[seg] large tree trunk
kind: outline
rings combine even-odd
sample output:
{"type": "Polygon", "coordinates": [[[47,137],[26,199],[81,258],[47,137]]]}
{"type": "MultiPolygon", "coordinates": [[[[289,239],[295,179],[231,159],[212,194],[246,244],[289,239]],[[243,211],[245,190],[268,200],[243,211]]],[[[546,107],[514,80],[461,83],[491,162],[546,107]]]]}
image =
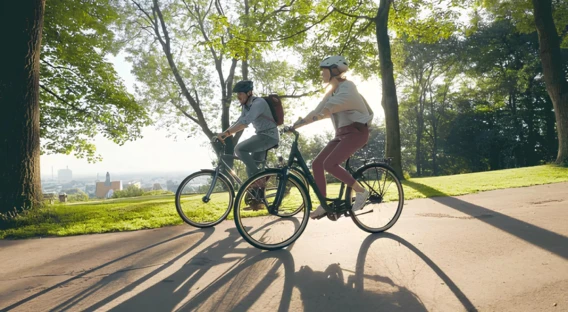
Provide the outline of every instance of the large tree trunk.
{"type": "Polygon", "coordinates": [[[551,0],[532,0],[533,4],[535,21],[539,40],[540,54],[547,91],[552,101],[555,112],[559,147],[556,162],[568,164],[568,83],[562,66],[563,62],[560,47],[560,39],[557,32],[552,15],[552,5],[551,0]]]}
{"type": "Polygon", "coordinates": [[[527,108],[526,116],[524,119],[527,126],[527,142],[525,150],[527,161],[527,166],[532,166],[537,165],[540,159],[536,152],[537,146],[538,128],[535,124],[536,112],[534,107],[534,103],[535,99],[533,92],[533,81],[535,80],[531,77],[528,82],[528,86],[525,94],[524,101],[526,101],[526,110],[527,108]]]}
{"type": "Polygon", "coordinates": [[[381,103],[385,113],[386,133],[386,156],[393,159],[391,164],[400,179],[403,179],[401,156],[400,129],[398,107],[398,102],[394,78],[390,44],[388,33],[388,18],[391,2],[391,0],[381,0],[379,9],[375,18],[376,30],[376,37],[378,46],[380,65],[382,88],[382,101],[381,103]]]}
{"type": "Polygon", "coordinates": [[[16,1],[3,1],[0,11],[0,29],[2,29],[2,40],[7,44],[3,49],[2,65],[0,72],[0,106],[3,110],[0,119],[1,129],[0,133],[1,139],[0,158],[0,212],[4,213],[18,209],[41,205],[42,197],[40,174],[40,121],[39,98],[39,75],[40,51],[45,0],[20,0],[16,1]]]}
{"type": "Polygon", "coordinates": [[[433,135],[433,144],[432,159],[433,175],[436,176],[438,175],[438,166],[437,162],[438,146],[438,139],[437,126],[433,125],[432,129],[433,135]]]}
{"type": "Polygon", "coordinates": [[[422,176],[423,171],[422,168],[422,140],[424,129],[424,127],[423,110],[422,110],[418,108],[417,111],[417,121],[416,140],[415,144],[416,150],[415,160],[416,164],[416,172],[417,176],[422,176]]]}
{"type": "Polygon", "coordinates": [[[558,145],[558,141],[556,132],[555,127],[555,114],[553,110],[553,105],[551,101],[549,95],[543,99],[545,101],[543,106],[545,110],[545,135],[546,149],[547,151],[546,156],[547,156],[546,160],[550,161],[554,160],[557,153],[558,145]]]}
{"type": "MultiPolygon", "coordinates": [[[[423,176],[423,160],[422,141],[424,133],[425,125],[424,116],[426,96],[426,88],[421,81],[420,86],[420,93],[418,105],[416,109],[417,117],[416,140],[415,144],[416,146],[416,153],[415,157],[417,176],[423,176]]],[[[421,77],[420,81],[423,79],[421,77]]]]}

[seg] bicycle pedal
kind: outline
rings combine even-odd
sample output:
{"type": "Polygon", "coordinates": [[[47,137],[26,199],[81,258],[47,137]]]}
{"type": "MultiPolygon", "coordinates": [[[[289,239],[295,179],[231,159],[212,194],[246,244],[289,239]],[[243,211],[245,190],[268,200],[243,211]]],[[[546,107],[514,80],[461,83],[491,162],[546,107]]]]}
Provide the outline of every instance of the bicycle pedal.
{"type": "Polygon", "coordinates": [[[253,206],[249,206],[242,209],[242,210],[247,211],[258,211],[263,209],[264,208],[263,206],[255,205],[253,206]]]}
{"type": "Polygon", "coordinates": [[[320,216],[312,217],[311,216],[309,217],[313,220],[319,220],[327,216],[327,214],[324,214],[320,216]]]}

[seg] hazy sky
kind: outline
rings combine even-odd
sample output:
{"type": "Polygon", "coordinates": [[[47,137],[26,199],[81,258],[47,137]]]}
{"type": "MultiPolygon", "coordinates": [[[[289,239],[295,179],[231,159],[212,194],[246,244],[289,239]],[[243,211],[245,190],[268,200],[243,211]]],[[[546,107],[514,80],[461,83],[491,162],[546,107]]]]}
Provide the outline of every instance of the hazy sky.
{"type": "MultiPolygon", "coordinates": [[[[122,146],[117,145],[101,136],[95,138],[97,152],[103,157],[103,161],[91,165],[85,159],[78,159],[71,155],[42,155],[40,161],[42,178],[50,178],[53,170],[56,179],[58,169],[69,167],[75,176],[94,175],[99,173],[103,176],[108,171],[112,173],[155,172],[172,172],[179,171],[186,172],[198,169],[211,167],[211,160],[214,155],[206,146],[207,138],[200,134],[195,138],[188,139],[183,136],[177,141],[166,137],[166,133],[153,127],[143,129],[143,138],[133,142],[128,142],[122,146]]],[[[358,86],[359,90],[368,101],[377,116],[383,118],[383,110],[380,105],[381,85],[377,79],[362,81],[354,77],[350,77],[358,86]]],[[[125,82],[129,90],[133,92],[134,77],[131,73],[131,65],[120,56],[112,59],[118,73],[125,82]]],[[[301,129],[302,134],[311,135],[333,130],[330,120],[325,120],[307,126],[301,129]]],[[[312,109],[319,103],[316,97],[304,110],[312,109]]],[[[244,139],[255,132],[250,126],[245,132],[244,139]]],[[[287,111],[287,116],[293,114],[305,114],[305,112],[287,111]]],[[[236,98],[233,105],[237,105],[236,98]]],[[[232,121],[237,117],[233,116],[232,121]]]]}

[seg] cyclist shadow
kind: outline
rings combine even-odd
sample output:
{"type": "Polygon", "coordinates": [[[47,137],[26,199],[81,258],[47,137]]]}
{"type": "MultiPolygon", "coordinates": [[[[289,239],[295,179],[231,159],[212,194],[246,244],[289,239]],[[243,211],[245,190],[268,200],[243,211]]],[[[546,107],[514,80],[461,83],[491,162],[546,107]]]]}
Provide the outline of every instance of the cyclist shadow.
{"type": "Polygon", "coordinates": [[[296,274],[296,287],[300,290],[304,311],[347,311],[351,310],[356,311],[428,311],[416,294],[404,287],[396,285],[389,277],[375,276],[370,277],[375,281],[384,284],[385,291],[378,292],[372,291],[366,291],[362,289],[357,289],[349,277],[348,282],[344,284],[344,279],[343,270],[339,264],[330,264],[324,272],[315,272],[309,267],[302,267],[296,274]],[[386,288],[390,288],[387,292],[386,288]]]}
{"type": "MultiPolygon", "coordinates": [[[[65,300],[62,299],[56,302],[57,306],[48,308],[52,310],[67,310],[83,303],[84,299],[91,299],[97,296],[99,291],[111,285],[120,281],[121,277],[133,267],[140,265],[144,260],[159,261],[165,258],[158,254],[173,244],[185,244],[182,241],[189,237],[196,237],[201,236],[194,244],[189,246],[174,258],[164,263],[157,269],[148,274],[144,277],[130,284],[130,287],[123,288],[124,292],[135,287],[156,274],[161,270],[166,269],[176,261],[190,252],[206,240],[215,232],[215,228],[195,230],[161,240],[148,237],[145,235],[152,235],[150,231],[139,235],[147,240],[150,244],[139,249],[123,254],[116,258],[105,262],[76,274],[71,274],[71,277],[57,283],[8,306],[0,310],[29,309],[26,304],[58,297],[65,298],[58,291],[67,287],[73,288],[76,283],[83,280],[88,280],[96,276],[105,276],[102,280],[82,289],[65,300]]],[[[84,251],[85,258],[94,257],[115,245],[107,245],[103,247],[99,245],[84,251]]],[[[49,267],[58,262],[64,263],[75,261],[76,253],[70,253],[45,265],[49,267]]],[[[116,241],[116,247],[122,244],[138,244],[136,239],[116,241]]]]}
{"type": "MultiPolygon", "coordinates": [[[[113,310],[120,311],[154,311],[177,310],[190,296],[198,296],[208,289],[207,280],[212,279],[211,283],[215,283],[215,279],[240,272],[243,264],[250,263],[250,260],[259,261],[258,256],[274,254],[279,253],[265,253],[246,244],[235,228],[227,229],[229,236],[205,248],[190,259],[171,275],[164,277],[158,282],[116,306],[113,310]]],[[[88,310],[104,309],[106,305],[133,291],[136,285],[142,285],[138,282],[121,290],[89,307],[88,310]]],[[[261,231],[270,227],[272,222],[254,230],[261,231]]],[[[298,222],[292,219],[288,219],[292,222],[298,222]]],[[[150,277],[141,279],[145,281],[150,277]]]]}
{"type": "Polygon", "coordinates": [[[366,260],[371,245],[379,239],[387,239],[387,245],[403,245],[407,253],[411,254],[414,259],[418,259],[419,265],[428,265],[454,296],[452,310],[476,311],[475,307],[463,293],[441,269],[419,250],[402,238],[392,234],[369,235],[362,244],[357,259],[356,271],[345,280],[343,275],[346,270],[341,268],[339,264],[330,264],[324,272],[318,272],[305,265],[295,272],[294,259],[289,250],[281,250],[274,252],[264,252],[246,260],[209,285],[199,293],[178,308],[183,311],[275,311],[303,310],[308,311],[428,311],[420,295],[392,280],[396,278],[390,271],[388,276],[365,274],[365,268],[370,265],[366,260]]]}
{"type": "Polygon", "coordinates": [[[359,250],[355,272],[341,268],[339,264],[330,264],[324,272],[316,272],[306,266],[301,268],[295,275],[295,285],[300,291],[305,311],[427,311],[433,308],[425,305],[432,301],[434,305],[441,304],[435,301],[445,301],[446,307],[440,310],[465,311],[476,311],[475,307],[460,289],[436,264],[417,248],[404,239],[394,234],[388,233],[382,233],[368,236],[363,242],[359,250]],[[412,267],[419,268],[424,265],[430,267],[432,274],[426,279],[447,288],[442,291],[429,289],[423,297],[433,296],[432,292],[448,294],[448,289],[454,296],[440,296],[436,298],[422,298],[420,294],[409,288],[413,286],[416,275],[412,267]],[[380,239],[386,240],[377,246],[379,253],[384,252],[385,258],[371,256],[372,264],[367,259],[371,246],[380,239]],[[405,247],[403,251],[390,250],[401,246],[405,247]],[[352,272],[345,281],[344,272],[352,272]],[[391,260],[400,257],[403,261],[391,260]],[[407,280],[400,275],[409,275],[407,280]],[[386,274],[376,274],[377,270],[386,274]],[[366,273],[366,268],[372,272],[366,273]],[[412,272],[398,272],[407,270],[412,272]],[[444,283],[437,283],[440,279],[444,283]],[[389,258],[385,256],[392,254],[389,258]]]}

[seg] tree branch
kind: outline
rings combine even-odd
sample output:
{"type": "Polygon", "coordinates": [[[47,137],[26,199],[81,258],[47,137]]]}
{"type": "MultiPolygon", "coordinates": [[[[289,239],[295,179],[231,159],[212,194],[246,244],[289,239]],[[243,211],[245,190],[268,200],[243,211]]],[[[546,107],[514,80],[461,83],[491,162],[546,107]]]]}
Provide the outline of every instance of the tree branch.
{"type": "Polygon", "coordinates": [[[230,107],[231,96],[235,71],[238,61],[236,58],[233,58],[231,64],[229,74],[226,81],[222,82],[222,112],[221,121],[223,129],[227,129],[230,125],[229,115],[230,107]]]}
{"type": "Polygon", "coordinates": [[[165,40],[166,45],[167,44],[169,50],[170,40],[169,36],[161,10],[157,2],[157,0],[154,0],[154,10],[157,12],[162,30],[165,40]]]}
{"type": "Polygon", "coordinates": [[[148,22],[153,26],[154,26],[153,19],[141,6],[140,4],[133,0],[132,1],[138,8],[141,12],[145,14],[148,19],[148,22]]]}
{"type": "Polygon", "coordinates": [[[323,89],[318,89],[320,90],[317,90],[306,92],[302,94],[297,94],[297,95],[293,93],[294,94],[288,95],[279,95],[280,98],[301,98],[306,96],[310,96],[315,94],[321,91],[323,89]]]}
{"type": "MultiPolygon", "coordinates": [[[[206,16],[201,16],[198,11],[197,13],[197,17],[196,17],[199,27],[200,30],[204,39],[207,43],[210,43],[210,39],[209,39],[205,30],[204,24],[204,20],[206,16]]],[[[209,48],[212,55],[216,64],[219,60],[219,58],[217,55],[215,51],[211,45],[209,45],[209,48]]],[[[223,83],[222,80],[221,83],[223,83]]]]}
{"type": "Polygon", "coordinates": [[[368,29],[368,27],[374,23],[374,21],[369,21],[367,25],[362,28],[355,36],[351,37],[350,35],[353,27],[357,21],[355,19],[349,30],[348,37],[348,39],[343,46],[340,51],[339,55],[343,55],[343,53],[348,44],[349,44],[353,41],[352,40],[356,38],[362,33],[368,29]]]}
{"type": "Polygon", "coordinates": [[[152,12],[153,20],[152,24],[153,24],[155,36],[158,41],[159,41],[163,48],[167,45],[166,44],[161,35],[159,28],[157,19],[158,19],[156,12],[156,9],[157,3],[155,3],[152,8],[152,12]]]}
{"type": "Polygon", "coordinates": [[[212,0],[211,0],[207,9],[205,13],[205,16],[209,15],[210,12],[214,1],[212,0]]]}
{"type": "Polygon", "coordinates": [[[172,104],[183,114],[191,120],[197,124],[200,125],[199,121],[194,117],[192,116],[183,109],[184,108],[180,106],[182,105],[176,104],[176,103],[172,101],[172,104]]]}
{"type": "Polygon", "coordinates": [[[217,9],[219,14],[223,16],[225,16],[225,14],[221,4],[219,0],[215,0],[215,5],[217,9]]]}
{"type": "Polygon", "coordinates": [[[198,106],[201,106],[201,104],[197,90],[197,88],[195,88],[195,85],[193,90],[195,95],[195,99],[198,106]]]}
{"type": "Polygon", "coordinates": [[[75,110],[89,116],[93,117],[93,115],[91,113],[84,109],[82,109],[71,103],[67,101],[51,90],[42,84],[40,84],[40,88],[44,90],[50,94],[63,103],[69,106],[75,110]]]}
{"type": "Polygon", "coordinates": [[[186,8],[190,15],[193,15],[191,16],[197,19],[197,17],[196,17],[186,1],[187,0],[182,0],[182,1],[184,4],[186,8]]]}
{"type": "Polygon", "coordinates": [[[339,14],[353,18],[359,19],[363,19],[371,21],[374,21],[374,18],[368,16],[362,15],[356,15],[348,13],[343,12],[339,10],[335,7],[334,6],[334,11],[339,13],[339,14]]]}
{"type": "Polygon", "coordinates": [[[83,78],[78,74],[76,73],[70,68],[68,68],[64,66],[60,66],[54,65],[47,61],[43,59],[39,61],[42,62],[40,63],[47,65],[52,68],[57,69],[61,69],[65,70],[69,72],[75,76],[79,78],[83,78]]]}
{"type": "MultiPolygon", "coordinates": [[[[147,32],[149,34],[153,36],[155,36],[154,27],[152,25],[146,26],[142,25],[139,21],[135,21],[140,27],[141,30],[140,31],[137,35],[143,30],[147,32]]],[[[129,39],[131,39],[130,37],[129,39]]]]}
{"type": "MultiPolygon", "coordinates": [[[[201,127],[203,131],[208,137],[212,135],[212,131],[209,129],[202,110],[189,91],[177,67],[172,55],[170,47],[170,41],[166,25],[160,9],[157,0],[153,0],[154,5],[153,10],[154,14],[159,20],[162,29],[163,29],[165,41],[161,41],[163,53],[164,52],[171,70],[182,93],[194,111],[198,118],[187,116],[190,114],[183,113],[189,118],[195,122],[201,127]]],[[[174,102],[174,106],[179,107],[174,102]]]]}
{"type": "Polygon", "coordinates": [[[288,4],[285,4],[276,10],[271,12],[267,15],[264,15],[263,13],[263,19],[259,27],[263,27],[268,20],[269,22],[269,18],[281,12],[288,12],[291,10],[285,10],[286,8],[290,8],[294,3],[297,0],[290,0],[292,1],[288,4]]]}
{"type": "Polygon", "coordinates": [[[286,40],[294,37],[305,32],[306,32],[315,26],[321,23],[334,12],[334,9],[333,9],[329,12],[322,18],[318,21],[306,28],[295,33],[291,35],[286,36],[274,39],[264,40],[253,40],[237,37],[235,37],[236,39],[247,42],[263,43],[276,42],[286,40]]]}

